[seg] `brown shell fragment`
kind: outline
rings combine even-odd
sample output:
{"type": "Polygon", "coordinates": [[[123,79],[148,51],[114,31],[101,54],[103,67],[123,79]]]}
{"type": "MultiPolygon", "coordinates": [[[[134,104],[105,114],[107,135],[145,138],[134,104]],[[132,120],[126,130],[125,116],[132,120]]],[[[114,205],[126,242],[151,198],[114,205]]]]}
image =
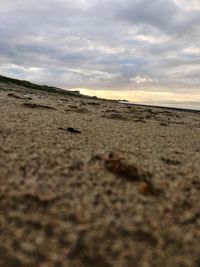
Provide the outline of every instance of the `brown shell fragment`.
{"type": "Polygon", "coordinates": [[[152,184],[153,183],[147,182],[149,183],[145,182],[142,182],[139,186],[139,192],[142,194],[147,195],[154,194],[155,190],[155,189],[152,184]]]}
{"type": "Polygon", "coordinates": [[[122,176],[128,179],[129,180],[135,181],[146,180],[150,175],[151,174],[140,171],[138,167],[132,164],[127,163],[121,158],[111,153],[105,160],[105,168],[111,172],[119,176],[122,176]]]}

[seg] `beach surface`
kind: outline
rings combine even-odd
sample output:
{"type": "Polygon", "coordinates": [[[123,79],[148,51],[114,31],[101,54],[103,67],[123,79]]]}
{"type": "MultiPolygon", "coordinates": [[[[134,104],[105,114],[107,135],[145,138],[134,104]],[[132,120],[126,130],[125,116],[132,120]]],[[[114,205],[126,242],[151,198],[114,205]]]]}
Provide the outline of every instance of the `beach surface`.
{"type": "Polygon", "coordinates": [[[9,83],[0,83],[0,250],[0,267],[36,266],[41,267],[67,266],[74,267],[200,267],[200,261],[200,127],[200,113],[162,108],[155,108],[135,106],[104,100],[73,95],[65,95],[27,88],[9,83]]]}

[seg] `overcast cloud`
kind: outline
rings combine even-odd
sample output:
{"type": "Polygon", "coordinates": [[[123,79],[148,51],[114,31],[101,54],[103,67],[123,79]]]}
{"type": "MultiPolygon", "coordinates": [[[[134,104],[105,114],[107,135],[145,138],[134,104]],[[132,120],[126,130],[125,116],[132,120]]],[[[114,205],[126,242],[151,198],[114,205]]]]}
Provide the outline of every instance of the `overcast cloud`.
{"type": "Polygon", "coordinates": [[[191,96],[190,100],[200,100],[200,0],[194,0],[78,0],[74,1],[66,0],[40,0],[1,0],[0,5],[0,74],[41,83],[51,84],[65,88],[86,88],[106,91],[123,91],[125,98],[128,91],[165,92],[180,95],[191,96]]]}

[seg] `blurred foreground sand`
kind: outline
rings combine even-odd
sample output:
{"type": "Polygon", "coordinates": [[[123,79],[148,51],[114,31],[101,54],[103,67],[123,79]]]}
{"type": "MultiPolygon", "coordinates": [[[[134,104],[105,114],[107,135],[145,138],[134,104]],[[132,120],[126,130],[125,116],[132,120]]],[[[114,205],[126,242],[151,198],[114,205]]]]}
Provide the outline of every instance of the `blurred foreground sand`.
{"type": "Polygon", "coordinates": [[[0,250],[0,267],[32,266],[45,267],[58,266],[93,267],[200,267],[200,206],[199,202],[200,190],[200,113],[154,108],[128,106],[116,102],[53,94],[8,85],[0,84],[0,250]]]}

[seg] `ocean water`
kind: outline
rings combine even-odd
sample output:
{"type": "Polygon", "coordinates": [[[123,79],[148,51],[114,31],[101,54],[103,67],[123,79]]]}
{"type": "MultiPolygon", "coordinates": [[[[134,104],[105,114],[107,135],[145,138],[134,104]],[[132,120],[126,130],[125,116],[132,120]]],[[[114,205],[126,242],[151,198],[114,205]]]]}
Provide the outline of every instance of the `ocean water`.
{"type": "Polygon", "coordinates": [[[157,103],[153,102],[155,103],[149,102],[150,103],[145,102],[145,103],[128,102],[120,101],[121,102],[129,104],[143,105],[148,106],[152,106],[173,108],[184,109],[200,111],[200,103],[196,102],[192,103],[187,103],[183,102],[177,103],[157,103]]]}

